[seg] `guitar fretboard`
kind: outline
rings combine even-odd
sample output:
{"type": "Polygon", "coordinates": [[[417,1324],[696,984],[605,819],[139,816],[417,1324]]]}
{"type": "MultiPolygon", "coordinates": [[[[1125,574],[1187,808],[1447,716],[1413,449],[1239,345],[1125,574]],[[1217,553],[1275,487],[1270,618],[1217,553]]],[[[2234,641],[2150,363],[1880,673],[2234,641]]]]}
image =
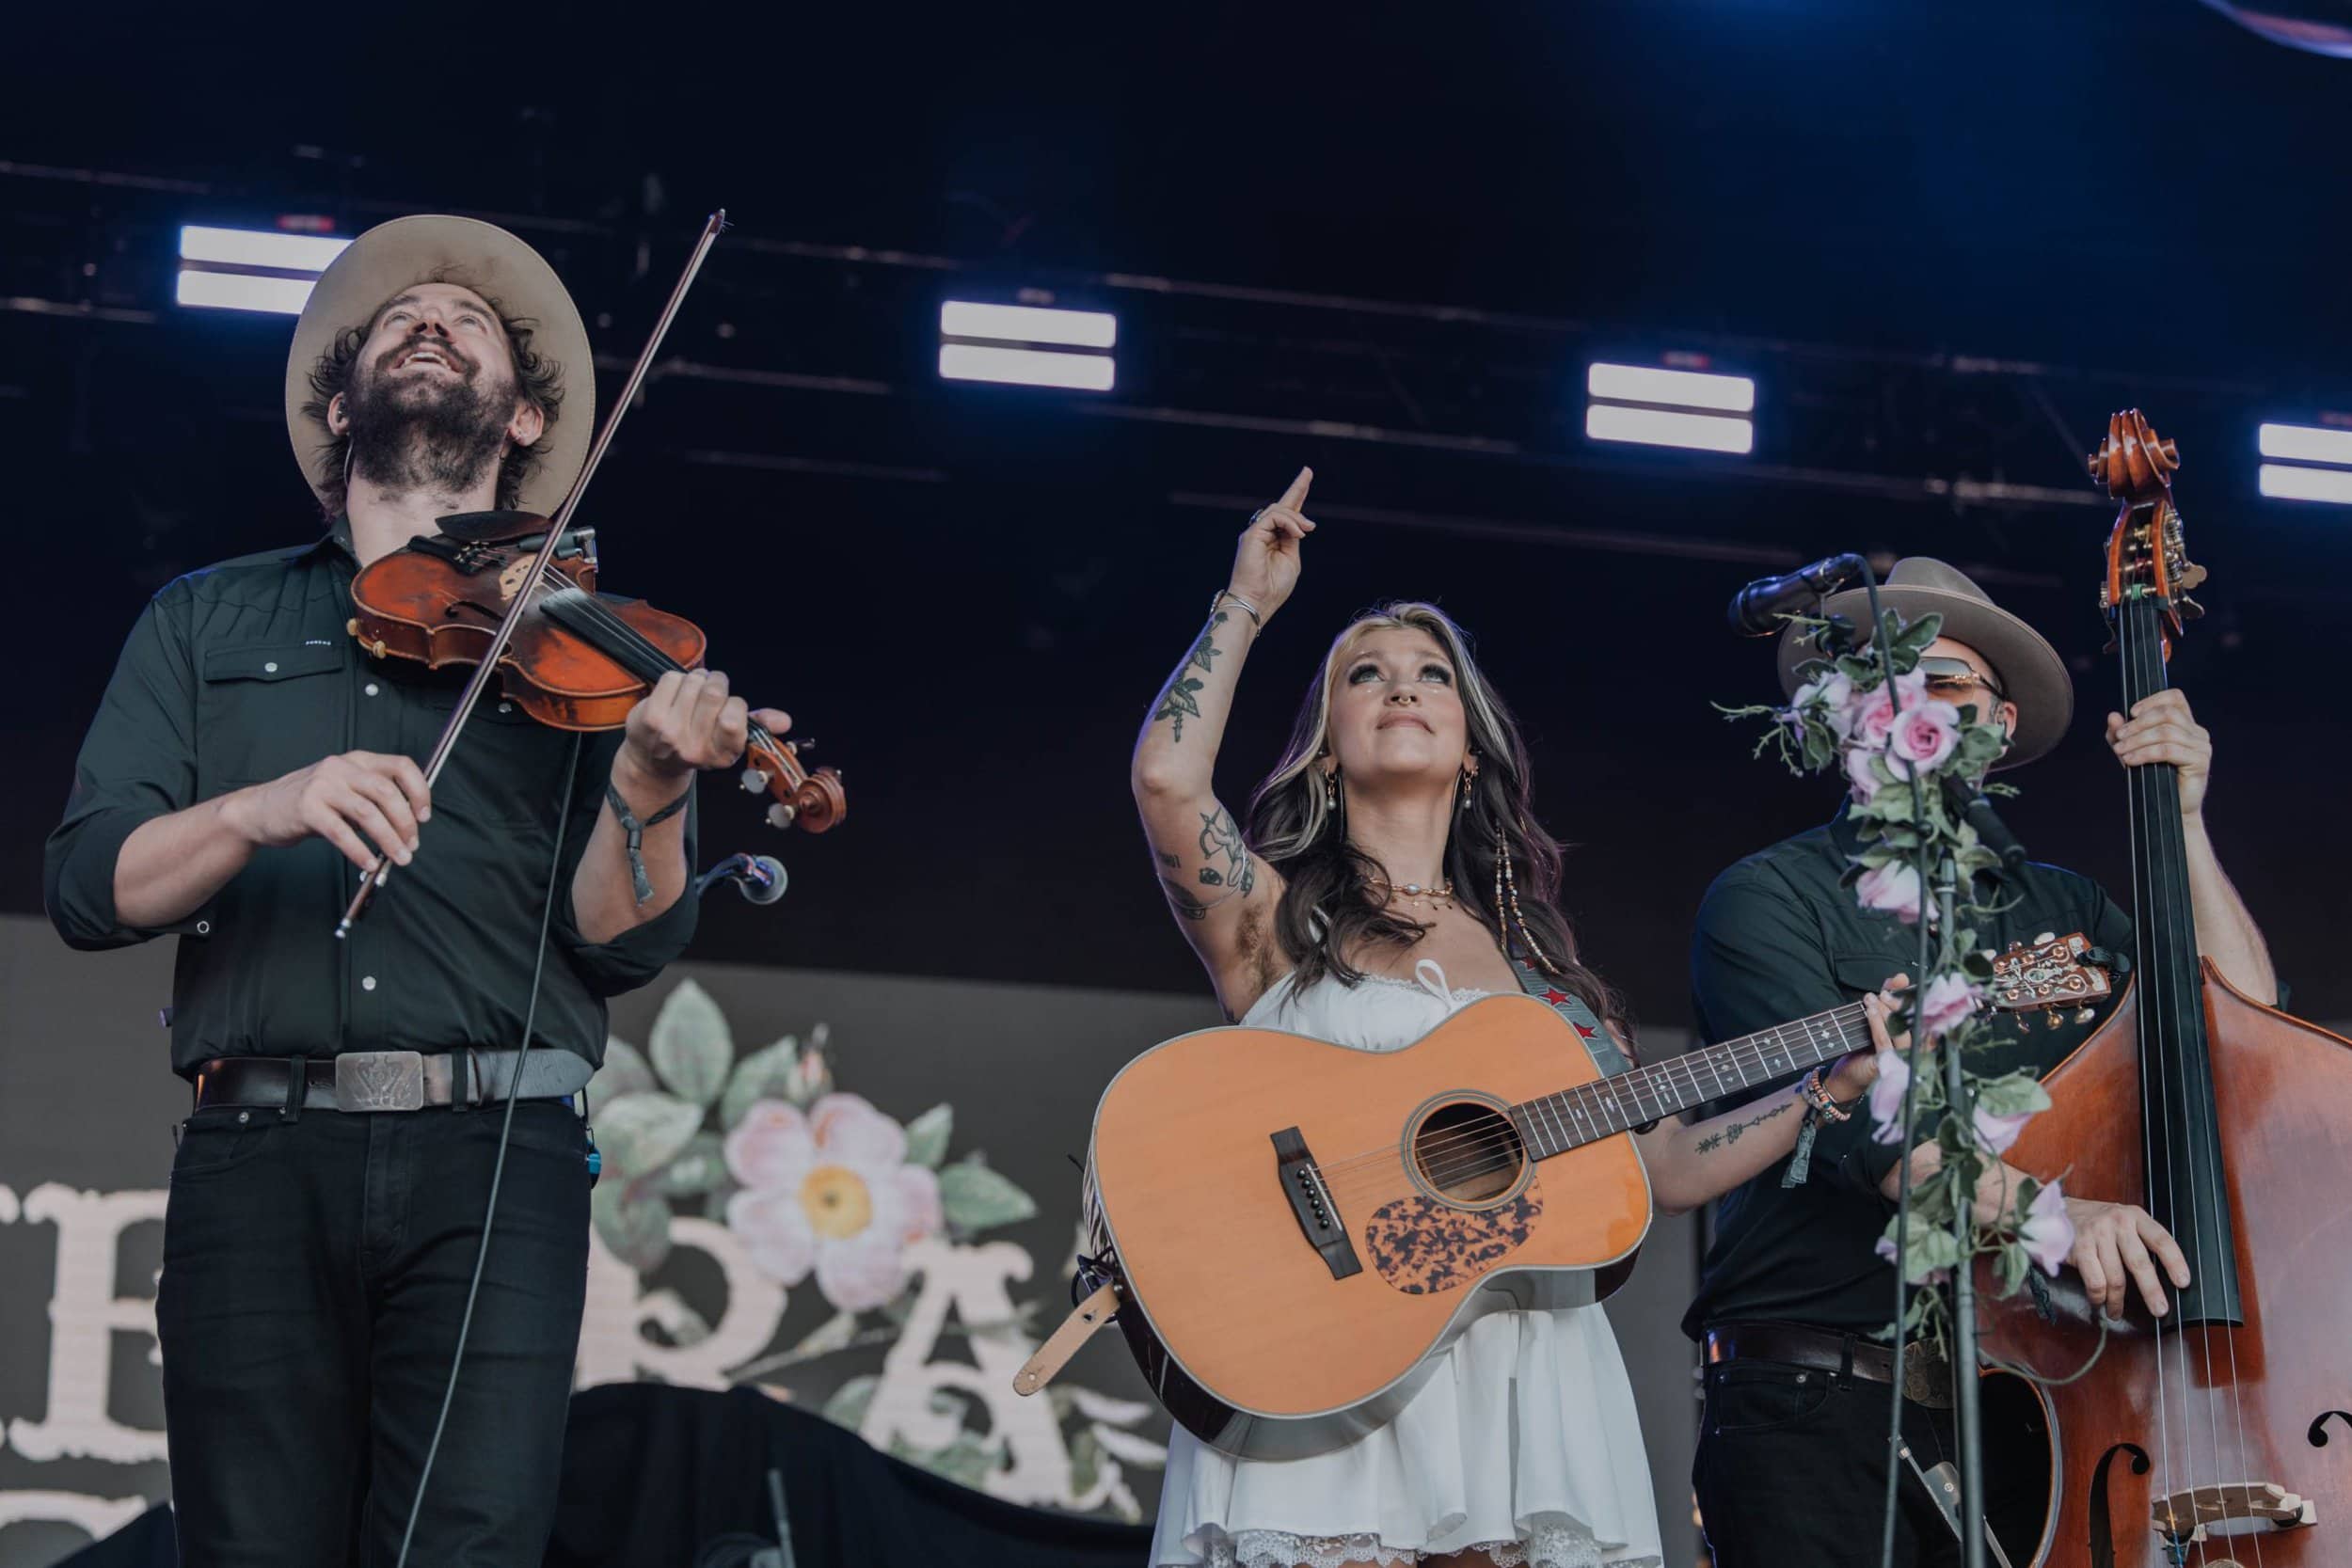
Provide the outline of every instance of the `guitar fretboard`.
{"type": "Polygon", "coordinates": [[[1511,1117],[1533,1158],[1543,1159],[1745,1088],[1788,1077],[1872,1044],[1863,1004],[1857,1002],[1664,1061],[1526,1101],[1512,1108],[1511,1117]]]}

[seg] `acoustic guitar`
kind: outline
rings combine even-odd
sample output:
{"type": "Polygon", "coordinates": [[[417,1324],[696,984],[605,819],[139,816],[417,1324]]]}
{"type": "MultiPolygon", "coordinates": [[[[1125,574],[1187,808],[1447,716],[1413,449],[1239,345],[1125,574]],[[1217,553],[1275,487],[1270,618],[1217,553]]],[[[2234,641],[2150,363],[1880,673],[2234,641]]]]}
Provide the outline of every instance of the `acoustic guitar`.
{"type": "MultiPolygon", "coordinates": [[[[1652,1222],[1650,1184],[1629,1132],[1689,1107],[1793,1076],[1871,1043],[1860,1002],[1656,1064],[1603,1077],[1571,1024],[1537,997],[1506,993],[1470,1004],[1408,1048],[1367,1053],[1278,1030],[1232,1026],[1184,1035],[1147,1051],[1116,1077],[1098,1106],[1083,1195],[1085,1217],[1118,1305],[1116,1319],[1146,1378],[1173,1418],[1213,1447],[1248,1458],[1301,1457],[1333,1449],[1389,1420],[1411,1399],[1445,1347],[1485,1311],[1590,1304],[1618,1282],[1652,1222]]],[[[2079,1006],[2108,995],[2110,979],[2080,934],[2014,947],[1996,960],[1987,991],[1994,1007],[2017,1012],[2079,1006]]]]}

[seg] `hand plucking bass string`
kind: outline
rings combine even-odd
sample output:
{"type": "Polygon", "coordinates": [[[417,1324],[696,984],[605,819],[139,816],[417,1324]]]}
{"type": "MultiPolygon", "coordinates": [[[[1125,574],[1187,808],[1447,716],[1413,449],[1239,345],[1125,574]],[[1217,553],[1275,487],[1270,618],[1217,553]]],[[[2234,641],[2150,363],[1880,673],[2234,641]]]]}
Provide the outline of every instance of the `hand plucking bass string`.
{"type": "MultiPolygon", "coordinates": [[[[363,872],[376,863],[378,847],[397,864],[408,865],[421,847],[421,826],[431,819],[432,800],[421,766],[408,756],[357,750],[333,755],[264,784],[222,798],[223,816],[256,847],[286,847],[312,837],[326,839],[363,872]]],[[[790,717],[777,709],[750,710],[744,700],[730,693],[727,675],[715,670],[666,673],[628,713],[614,777],[643,785],[624,792],[663,801],[680,793],[694,771],[736,766],[744,754],[752,720],[779,736],[789,729],[790,717]]]]}

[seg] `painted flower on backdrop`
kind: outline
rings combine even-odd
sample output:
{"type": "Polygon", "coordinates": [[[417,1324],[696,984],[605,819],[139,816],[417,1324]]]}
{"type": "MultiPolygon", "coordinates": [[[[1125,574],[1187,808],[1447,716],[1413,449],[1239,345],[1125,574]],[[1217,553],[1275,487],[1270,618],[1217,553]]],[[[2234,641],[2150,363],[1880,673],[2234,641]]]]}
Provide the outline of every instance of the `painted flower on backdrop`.
{"type": "Polygon", "coordinates": [[[725,1224],[742,1239],[756,1265],[787,1285],[797,1285],[814,1273],[819,1290],[837,1309],[850,1313],[877,1308],[895,1299],[906,1286],[905,1246],[943,1231],[944,1220],[939,1175],[927,1165],[909,1162],[907,1130],[859,1095],[834,1092],[817,1100],[806,1112],[781,1099],[756,1101],[725,1139],[725,1161],[740,1188],[727,1200],[725,1224]]]}

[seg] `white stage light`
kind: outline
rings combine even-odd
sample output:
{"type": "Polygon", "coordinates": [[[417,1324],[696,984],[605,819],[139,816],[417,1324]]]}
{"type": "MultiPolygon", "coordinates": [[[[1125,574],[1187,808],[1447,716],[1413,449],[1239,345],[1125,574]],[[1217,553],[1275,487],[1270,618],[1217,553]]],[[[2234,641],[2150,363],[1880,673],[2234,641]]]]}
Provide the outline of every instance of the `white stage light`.
{"type": "Polygon", "coordinates": [[[1596,362],[1588,367],[1588,392],[1593,399],[1751,414],[1755,406],[1756,383],[1749,377],[1659,368],[1596,362]]]}
{"type": "Polygon", "coordinates": [[[2266,458],[2352,466],[2352,430],[2263,422],[2258,431],[2259,454],[2266,458]]]}
{"type": "Polygon", "coordinates": [[[1753,424],[1746,419],[1718,415],[1686,413],[1674,410],[1595,403],[1587,407],[1586,435],[1596,440],[1636,443],[1744,454],[1753,450],[1753,424]]]}
{"type": "Polygon", "coordinates": [[[177,277],[177,302],[183,306],[224,309],[299,315],[316,283],[315,277],[290,277],[229,272],[183,271],[177,277]]]}
{"type": "Polygon", "coordinates": [[[1114,385],[1115,361],[1106,355],[1059,353],[992,344],[950,342],[940,347],[939,372],[944,379],[992,382],[1097,391],[1107,391],[1114,385]]]}
{"type": "Polygon", "coordinates": [[[2265,463],[2258,468],[2258,491],[2265,498],[2352,505],[2352,469],[2304,467],[2265,463]]]}
{"type": "Polygon", "coordinates": [[[1032,344],[1055,344],[1107,350],[1115,345],[1117,318],[1109,313],[949,300],[943,304],[940,329],[943,337],[1032,344]]]}
{"type": "Polygon", "coordinates": [[[320,273],[351,243],[348,239],[267,230],[248,230],[202,226],[184,226],[181,231],[180,254],[183,260],[246,267],[320,273]]]}

